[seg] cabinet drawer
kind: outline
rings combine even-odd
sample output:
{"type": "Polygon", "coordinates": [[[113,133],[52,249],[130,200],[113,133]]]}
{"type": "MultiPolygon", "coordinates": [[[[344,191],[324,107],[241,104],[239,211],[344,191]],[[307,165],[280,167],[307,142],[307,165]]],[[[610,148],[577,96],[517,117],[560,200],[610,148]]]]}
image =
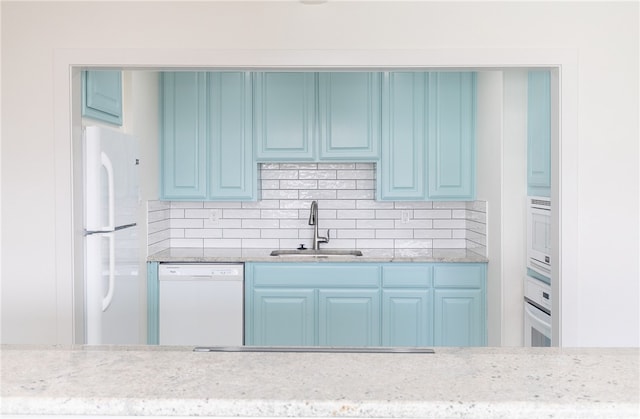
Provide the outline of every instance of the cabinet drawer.
{"type": "Polygon", "coordinates": [[[485,277],[485,268],[484,264],[442,264],[434,266],[434,286],[441,288],[482,288],[485,277]]]}
{"type": "Polygon", "coordinates": [[[388,264],[383,266],[382,277],[382,281],[383,287],[410,287],[427,288],[432,286],[432,266],[412,263],[410,264],[388,264]]]}
{"type": "Polygon", "coordinates": [[[376,264],[372,264],[330,263],[268,263],[264,264],[255,264],[253,273],[255,287],[269,286],[320,287],[379,287],[380,281],[380,267],[376,264]]]}

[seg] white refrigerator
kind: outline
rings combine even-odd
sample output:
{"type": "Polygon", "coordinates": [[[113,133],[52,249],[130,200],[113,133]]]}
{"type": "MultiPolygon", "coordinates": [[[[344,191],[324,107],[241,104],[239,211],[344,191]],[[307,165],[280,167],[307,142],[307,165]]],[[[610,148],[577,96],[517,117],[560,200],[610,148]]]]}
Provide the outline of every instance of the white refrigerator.
{"type": "Polygon", "coordinates": [[[84,151],[84,241],[85,335],[87,344],[140,344],[139,318],[140,314],[140,288],[139,284],[137,211],[139,200],[138,173],[138,144],[134,137],[110,129],[93,126],[89,126],[84,129],[83,143],[84,151]]]}

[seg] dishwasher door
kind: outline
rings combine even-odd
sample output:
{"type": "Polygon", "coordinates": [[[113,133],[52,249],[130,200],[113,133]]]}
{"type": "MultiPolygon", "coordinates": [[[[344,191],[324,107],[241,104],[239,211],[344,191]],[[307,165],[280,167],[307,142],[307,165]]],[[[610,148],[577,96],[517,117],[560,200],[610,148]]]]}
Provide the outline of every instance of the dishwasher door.
{"type": "Polygon", "coordinates": [[[242,264],[160,264],[159,269],[159,345],[230,346],[243,346],[243,306],[244,270],[242,264]]]}

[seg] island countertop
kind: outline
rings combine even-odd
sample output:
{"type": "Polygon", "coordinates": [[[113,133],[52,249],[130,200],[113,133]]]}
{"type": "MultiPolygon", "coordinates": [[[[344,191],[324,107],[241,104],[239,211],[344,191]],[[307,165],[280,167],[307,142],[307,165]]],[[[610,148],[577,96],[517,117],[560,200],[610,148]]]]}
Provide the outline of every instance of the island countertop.
{"type": "Polygon", "coordinates": [[[413,252],[407,250],[397,253],[392,249],[367,249],[363,251],[363,256],[353,257],[309,258],[278,256],[270,256],[272,249],[229,249],[207,248],[170,248],[151,255],[146,259],[150,262],[158,262],[177,263],[181,262],[194,263],[232,263],[255,262],[373,262],[381,263],[390,262],[425,262],[480,263],[489,262],[486,257],[467,249],[424,249],[413,252]]]}
{"type": "Polygon", "coordinates": [[[468,418],[597,417],[636,418],[640,416],[639,349],[499,348],[435,348],[435,354],[236,352],[192,352],[193,347],[57,346],[24,346],[2,345],[1,350],[1,415],[29,414],[44,417],[56,415],[154,416],[159,417],[181,416],[338,417],[463,417],[468,418]]]}

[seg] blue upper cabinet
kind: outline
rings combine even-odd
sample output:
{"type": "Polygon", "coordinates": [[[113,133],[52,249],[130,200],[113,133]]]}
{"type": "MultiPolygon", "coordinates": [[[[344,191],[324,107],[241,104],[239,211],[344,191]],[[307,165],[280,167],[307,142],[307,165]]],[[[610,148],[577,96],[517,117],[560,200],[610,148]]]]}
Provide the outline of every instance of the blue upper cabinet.
{"type": "Polygon", "coordinates": [[[475,200],[476,140],[475,142],[475,72],[440,72],[429,74],[429,85],[428,160],[428,200],[475,200]]]}
{"type": "Polygon", "coordinates": [[[209,124],[208,123],[210,152],[209,159],[209,194],[212,199],[221,200],[250,200],[257,196],[257,166],[254,162],[253,157],[252,118],[252,90],[250,72],[217,72],[208,74],[209,124]]]}
{"type": "Polygon", "coordinates": [[[259,72],[253,74],[254,80],[254,128],[256,148],[256,156],[258,161],[313,161],[316,156],[314,146],[315,141],[316,87],[317,74],[310,72],[259,72]]]}
{"type": "Polygon", "coordinates": [[[378,200],[475,200],[476,145],[475,126],[475,72],[444,72],[434,73],[412,72],[393,72],[385,74],[382,98],[382,134],[381,161],[377,168],[378,200]]]}
{"type": "Polygon", "coordinates": [[[192,199],[203,200],[207,198],[207,158],[206,105],[206,73],[199,72],[162,73],[162,121],[161,144],[161,191],[163,199],[192,199]]]}
{"type": "Polygon", "coordinates": [[[428,74],[423,72],[391,72],[384,75],[382,95],[382,117],[381,162],[377,166],[378,200],[426,200],[426,161],[427,109],[426,94],[428,74]]]}
{"type": "Polygon", "coordinates": [[[318,74],[318,108],[320,160],[365,160],[374,161],[378,159],[381,125],[380,117],[381,113],[380,104],[381,90],[381,73],[363,72],[323,72],[318,74]]]}
{"type": "Polygon", "coordinates": [[[162,74],[161,187],[162,199],[183,200],[251,200],[256,198],[257,166],[253,160],[252,115],[252,95],[250,73],[242,72],[175,72],[162,74]]]}
{"type": "Polygon", "coordinates": [[[551,113],[550,90],[550,71],[529,71],[528,77],[527,134],[528,138],[527,167],[528,195],[550,197],[551,177],[551,159],[550,155],[551,137],[551,113]]]}
{"type": "Polygon", "coordinates": [[[82,72],[82,116],[117,125],[122,125],[123,119],[122,84],[122,72],[115,70],[91,70],[82,72]]]}

